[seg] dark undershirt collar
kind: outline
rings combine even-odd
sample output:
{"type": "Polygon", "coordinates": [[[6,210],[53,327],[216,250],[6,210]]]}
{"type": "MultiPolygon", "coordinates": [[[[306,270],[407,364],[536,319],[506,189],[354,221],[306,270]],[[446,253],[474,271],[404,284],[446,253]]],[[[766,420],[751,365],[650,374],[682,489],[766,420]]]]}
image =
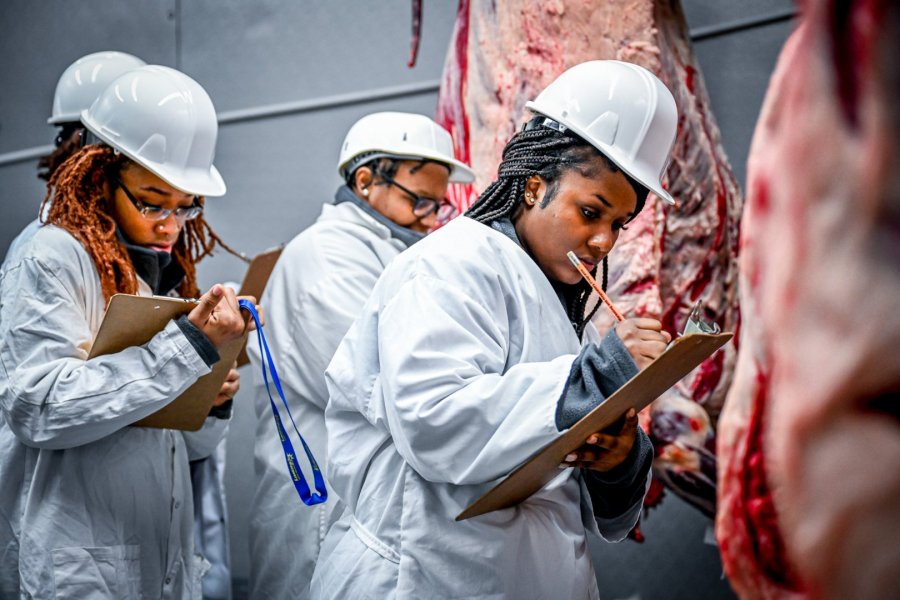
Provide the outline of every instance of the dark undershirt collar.
{"type": "Polygon", "coordinates": [[[127,250],[134,266],[136,274],[149,286],[155,295],[166,295],[178,285],[184,277],[185,273],[178,263],[172,259],[172,255],[167,252],[162,252],[132,243],[122,232],[118,227],[116,233],[119,240],[127,250]]]}
{"type": "Polygon", "coordinates": [[[339,187],[335,195],[334,204],[336,205],[346,202],[352,203],[388,229],[392,237],[400,241],[408,247],[424,238],[425,234],[413,230],[409,228],[398,225],[373,208],[368,203],[363,201],[347,186],[344,185],[339,187]]]}

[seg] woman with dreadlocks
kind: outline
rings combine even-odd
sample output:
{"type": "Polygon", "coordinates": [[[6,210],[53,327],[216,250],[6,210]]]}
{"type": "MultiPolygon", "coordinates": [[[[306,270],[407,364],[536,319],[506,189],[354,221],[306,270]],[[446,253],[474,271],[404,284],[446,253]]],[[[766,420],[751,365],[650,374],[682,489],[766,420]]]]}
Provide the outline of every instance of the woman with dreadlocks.
{"type": "Polygon", "coordinates": [[[604,263],[622,228],[639,212],[649,191],[669,201],[659,182],[675,137],[676,115],[673,97],[656,77],[638,66],[612,61],[593,61],[570,68],[528,105],[536,116],[506,144],[498,176],[469,211],[395,258],[381,276],[359,318],[344,338],[326,372],[330,395],[326,413],[329,481],[349,509],[327,534],[312,583],[313,598],[397,597],[536,598],[597,598],[598,590],[585,537],[587,529],[612,540],[622,539],[636,522],[649,478],[652,448],[631,410],[614,427],[592,434],[579,451],[569,455],[556,478],[520,505],[456,523],[454,517],[540,448],[553,441],[664,350],[670,338],[655,319],[626,319],[602,339],[588,319],[597,307],[587,305],[589,291],[565,255],[572,250],[591,271],[604,263]]]}
{"type": "Polygon", "coordinates": [[[47,193],[54,196],[45,223],[0,270],[0,540],[0,596],[44,598],[200,598],[203,566],[193,549],[193,515],[188,460],[208,455],[225,432],[238,380],[235,370],[221,389],[214,408],[199,431],[189,432],[128,426],[168,405],[218,361],[218,347],[242,335],[246,328],[233,292],[216,284],[188,315],[170,323],[145,345],[87,360],[108,301],[114,293],[198,295],[195,264],[221,243],[203,219],[203,196],[223,195],[226,186],[212,163],[217,129],[214,107],[203,89],[184,74],[165,67],[145,66],[118,77],[81,116],[85,125],[102,143],[86,146],[69,158],[51,177],[47,193]]]}

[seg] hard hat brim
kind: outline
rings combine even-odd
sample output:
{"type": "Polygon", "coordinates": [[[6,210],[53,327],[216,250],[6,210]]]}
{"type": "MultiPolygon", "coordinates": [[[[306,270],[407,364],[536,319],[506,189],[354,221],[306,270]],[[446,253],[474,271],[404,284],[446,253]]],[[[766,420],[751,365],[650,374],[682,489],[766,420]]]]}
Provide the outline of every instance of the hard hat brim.
{"type": "Polygon", "coordinates": [[[80,122],[80,113],[65,113],[67,114],[54,115],[47,119],[47,123],[51,125],[61,125],[67,123],[76,123],[80,122]]]}
{"type": "Polygon", "coordinates": [[[475,178],[475,174],[473,170],[464,163],[452,158],[450,164],[452,168],[449,181],[452,183],[469,184],[474,182],[475,178]]]}

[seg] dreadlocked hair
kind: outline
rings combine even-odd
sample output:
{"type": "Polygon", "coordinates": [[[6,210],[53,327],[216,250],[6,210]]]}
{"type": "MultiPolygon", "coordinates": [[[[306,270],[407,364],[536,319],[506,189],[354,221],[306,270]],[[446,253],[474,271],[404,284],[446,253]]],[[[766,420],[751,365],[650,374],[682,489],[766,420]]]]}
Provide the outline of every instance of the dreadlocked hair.
{"type": "MultiPolygon", "coordinates": [[[[178,288],[179,294],[183,297],[193,298],[201,296],[196,280],[196,264],[206,257],[212,254],[217,246],[243,261],[248,262],[247,258],[224,243],[205,220],[202,213],[199,217],[186,222],[173,250],[173,258],[184,271],[185,276],[178,288]]],[[[202,207],[204,203],[203,198],[198,198],[198,202],[202,207]]]]}
{"type": "MultiPolygon", "coordinates": [[[[116,176],[130,161],[107,145],[89,145],[75,152],[51,175],[41,207],[41,215],[52,194],[52,200],[45,222],[61,227],[78,240],[89,254],[98,272],[103,293],[107,301],[116,293],[136,294],[139,289],[135,269],[127,250],[116,235],[117,225],[110,212],[111,202],[107,197],[107,189],[113,190],[116,176]]],[[[200,294],[196,279],[196,263],[212,253],[217,245],[238,257],[244,258],[227,246],[212,230],[201,214],[198,218],[186,222],[173,249],[173,258],[186,274],[177,289],[183,297],[196,297],[200,294]]]]}
{"type": "MultiPolygon", "coordinates": [[[[546,125],[547,121],[544,116],[536,116],[509,140],[503,151],[497,180],[487,187],[465,215],[486,225],[500,219],[513,219],[523,202],[526,183],[529,177],[537,175],[545,181],[547,189],[540,207],[545,207],[556,195],[560,178],[566,170],[576,169],[586,177],[594,177],[598,174],[595,168],[597,156],[602,157],[605,168],[614,173],[620,169],[597,149],[582,138],[568,131],[562,131],[546,125]]],[[[587,303],[592,291],[590,286],[585,280],[564,289],[567,314],[579,336],[602,303],[600,299],[587,314],[587,303]]],[[[640,212],[646,200],[647,189],[623,172],[628,182],[636,192],[637,202],[634,216],[640,212]]],[[[602,263],[602,275],[601,286],[605,291],[608,283],[608,262],[605,257],[602,263]]]]}

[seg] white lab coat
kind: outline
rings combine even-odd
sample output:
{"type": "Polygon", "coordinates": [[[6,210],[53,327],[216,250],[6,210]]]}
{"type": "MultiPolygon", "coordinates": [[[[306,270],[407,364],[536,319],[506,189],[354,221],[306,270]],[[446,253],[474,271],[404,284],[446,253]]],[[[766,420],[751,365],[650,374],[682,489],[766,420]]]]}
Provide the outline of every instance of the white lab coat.
{"type": "MultiPolygon", "coordinates": [[[[359,313],[384,266],[407,246],[390,236],[389,229],[349,201],[325,206],[316,222],[292,240],[285,248],[267,284],[263,302],[266,312],[265,332],[289,406],[300,431],[323,470],[326,457],[324,409],[328,397],[323,372],[343,336],[359,313]]],[[[310,508],[302,503],[289,476],[266,392],[260,385],[255,393],[258,420],[255,453],[257,484],[250,517],[251,598],[307,598],[309,585],[321,543],[331,523],[340,515],[343,505],[330,489],[328,502],[310,508]]],[[[252,339],[247,349],[255,376],[260,379],[260,358],[257,344],[252,339]]],[[[310,488],[314,484],[302,449],[294,436],[293,441],[310,488]]],[[[294,433],[273,387],[273,393],[287,431],[294,433]]]]}
{"type": "MultiPolygon", "coordinates": [[[[500,232],[462,216],[394,260],[379,280],[361,315],[345,337],[326,372],[330,398],[326,411],[329,452],[327,470],[331,483],[350,509],[327,536],[312,584],[313,598],[597,598],[598,591],[585,537],[589,529],[612,541],[623,538],[638,519],[640,501],[614,520],[596,520],[579,470],[567,469],[521,505],[457,523],[455,516],[541,447],[561,436],[554,421],[557,404],[581,345],[550,282],[523,249],[500,232]]],[[[599,342],[599,335],[589,327],[589,342],[599,342]]]]}
{"type": "Polygon", "coordinates": [[[200,555],[210,564],[202,580],[203,594],[204,600],[232,600],[232,587],[229,524],[224,482],[226,451],[226,441],[224,437],[207,458],[190,462],[190,470],[194,508],[194,532],[195,552],[200,555]]]}
{"type": "MultiPolygon", "coordinates": [[[[50,225],[41,228],[9,255],[0,272],[0,548],[0,596],[44,598],[198,598],[205,561],[193,554],[192,507],[188,460],[208,455],[222,436],[228,422],[210,417],[199,431],[193,433],[127,426],[166,405],[210,369],[173,321],[146,345],[87,361],[87,356],[104,314],[105,303],[95,266],[82,245],[64,230],[50,225]]],[[[140,281],[140,293],[150,293],[147,285],[140,281]]]]}
{"type": "Polygon", "coordinates": [[[4,259],[4,264],[9,261],[18,254],[20,247],[24,245],[38,231],[42,224],[38,218],[28,223],[28,224],[11,242],[4,259]]]}

